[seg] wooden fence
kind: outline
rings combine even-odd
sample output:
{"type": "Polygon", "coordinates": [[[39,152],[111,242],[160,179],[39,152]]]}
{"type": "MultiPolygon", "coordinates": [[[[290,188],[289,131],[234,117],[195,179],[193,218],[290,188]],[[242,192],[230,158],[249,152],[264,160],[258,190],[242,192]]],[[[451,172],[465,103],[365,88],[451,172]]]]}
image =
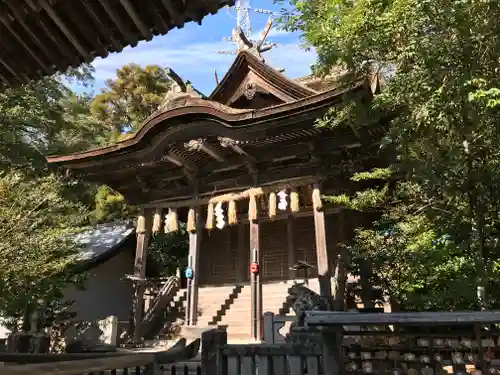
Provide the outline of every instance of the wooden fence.
{"type": "MultiPolygon", "coordinates": [[[[205,332],[202,337],[203,347],[202,356],[210,358],[203,363],[207,375],[266,375],[270,374],[311,375],[356,375],[360,374],[427,375],[451,373],[461,375],[471,372],[484,375],[500,373],[500,330],[496,327],[500,322],[500,312],[412,313],[347,313],[312,311],[299,318],[300,326],[292,329],[292,337],[299,338],[299,342],[275,344],[271,343],[252,345],[228,345],[226,332],[218,330],[205,332]]],[[[273,332],[291,318],[274,317],[273,332]]]]}
{"type": "MultiPolygon", "coordinates": [[[[500,362],[495,359],[500,357],[500,312],[414,313],[349,313],[309,311],[298,317],[298,324],[293,328],[288,342],[276,344],[232,345],[227,344],[227,331],[219,329],[203,332],[201,340],[201,366],[195,369],[195,374],[210,375],[357,375],[363,374],[428,375],[449,373],[464,375],[468,372],[484,375],[499,374],[500,362]]],[[[185,340],[167,352],[132,354],[115,353],[107,354],[26,355],[0,354],[0,360],[7,363],[6,367],[0,370],[0,375],[76,375],[94,373],[116,375],[155,375],[171,373],[182,374],[193,373],[186,366],[172,370],[172,364],[188,361],[199,353],[200,340],[186,347],[185,340]]]]}

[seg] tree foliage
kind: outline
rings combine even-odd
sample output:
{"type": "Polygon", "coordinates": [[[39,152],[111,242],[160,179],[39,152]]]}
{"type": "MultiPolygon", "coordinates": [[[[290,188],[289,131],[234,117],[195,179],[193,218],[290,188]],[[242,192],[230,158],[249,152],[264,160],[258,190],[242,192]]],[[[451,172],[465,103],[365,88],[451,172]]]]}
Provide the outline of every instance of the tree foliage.
{"type": "MultiPolygon", "coordinates": [[[[459,308],[482,305],[496,306],[499,297],[494,286],[498,278],[498,218],[500,153],[498,133],[499,87],[498,62],[500,27],[495,20],[500,16],[500,5],[494,0],[366,0],[356,1],[335,0],[291,1],[294,8],[285,20],[285,28],[303,31],[305,42],[317,48],[318,60],[314,70],[322,75],[339,66],[347,70],[347,79],[359,78],[375,68],[389,79],[387,88],[374,98],[373,105],[369,110],[393,115],[382,145],[393,148],[397,162],[387,170],[393,175],[404,176],[404,182],[399,182],[396,189],[379,190],[379,201],[370,203],[383,211],[382,218],[375,223],[375,229],[363,229],[359,231],[353,248],[373,261],[376,275],[387,279],[387,266],[384,262],[389,258],[400,271],[391,277],[391,292],[398,296],[403,307],[414,309],[459,308]],[[392,229],[392,241],[388,245],[379,232],[392,229]],[[444,302],[435,297],[438,285],[447,293],[438,293],[444,302]],[[442,238],[446,238],[445,245],[436,245],[442,238]],[[480,297],[476,298],[475,286],[480,297]]],[[[357,114],[342,109],[332,109],[326,126],[343,126],[357,114]]],[[[342,198],[347,205],[363,205],[360,199],[368,193],[364,192],[353,199],[342,198]]]]}
{"type": "MultiPolygon", "coordinates": [[[[17,319],[40,303],[51,309],[60,308],[61,291],[70,284],[80,283],[84,275],[75,271],[78,249],[72,238],[75,233],[91,223],[112,221],[129,217],[135,214],[135,208],[126,204],[122,195],[105,186],[94,186],[52,175],[44,160],[47,154],[63,154],[77,152],[104,145],[117,139],[117,131],[127,124],[134,129],[157,108],[170,84],[164,69],[156,66],[149,66],[143,69],[137,65],[130,64],[117,71],[118,79],[108,81],[108,88],[95,97],[87,94],[76,94],[66,85],[75,79],[87,86],[92,80],[92,68],[88,66],[70,70],[66,75],[53,76],[22,86],[4,89],[0,94],[0,216],[2,222],[0,252],[0,287],[3,291],[0,301],[0,315],[13,324],[17,319]]],[[[175,237],[163,236],[152,241],[153,253],[164,264],[177,263],[185,250],[186,235],[181,234],[175,237]],[[165,249],[171,250],[171,254],[165,255],[165,249]]]]}
{"type": "Polygon", "coordinates": [[[92,113],[96,119],[105,124],[112,133],[111,141],[116,141],[120,139],[120,135],[129,128],[133,131],[137,129],[143,122],[148,117],[157,109],[171,85],[171,81],[166,72],[166,70],[156,65],[149,65],[143,68],[137,64],[131,63],[122,67],[116,71],[117,78],[106,82],[106,88],[92,100],[92,113]]]}
{"type": "Polygon", "coordinates": [[[0,287],[2,291],[0,298],[0,316],[10,319],[11,323],[24,315],[26,310],[31,310],[39,303],[49,308],[62,297],[61,291],[69,284],[81,282],[83,274],[73,272],[79,249],[73,239],[73,235],[87,224],[87,210],[81,204],[73,202],[65,198],[65,184],[61,179],[53,175],[36,178],[19,171],[12,170],[0,173],[0,235],[2,239],[0,246],[0,287]]]}

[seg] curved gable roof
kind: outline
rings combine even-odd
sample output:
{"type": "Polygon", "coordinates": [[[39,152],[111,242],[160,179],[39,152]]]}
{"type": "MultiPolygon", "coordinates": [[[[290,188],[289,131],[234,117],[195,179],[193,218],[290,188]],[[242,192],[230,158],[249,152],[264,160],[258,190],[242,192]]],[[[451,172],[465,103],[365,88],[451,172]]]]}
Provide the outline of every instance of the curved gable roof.
{"type": "Polygon", "coordinates": [[[51,164],[63,164],[94,160],[113,155],[118,156],[128,153],[141,153],[145,145],[152,148],[167,139],[173,142],[195,137],[203,137],[215,135],[237,139],[244,139],[267,129],[278,122],[282,124],[294,123],[297,115],[315,111],[338,102],[346,92],[358,89],[363,85],[359,84],[353,86],[319,93],[294,101],[260,109],[237,109],[209,100],[198,98],[184,98],[180,101],[176,101],[175,106],[153,114],[132,137],[112,145],[88,151],[68,155],[47,157],[47,161],[51,164]],[[153,141],[155,137],[159,138],[153,141]]]}
{"type": "Polygon", "coordinates": [[[226,105],[230,105],[235,94],[245,82],[250,73],[254,73],[265,85],[267,90],[274,95],[286,102],[302,99],[318,93],[318,92],[298,82],[289,79],[249,52],[243,51],[240,52],[228,71],[209,97],[209,100],[215,101],[226,105]]]}

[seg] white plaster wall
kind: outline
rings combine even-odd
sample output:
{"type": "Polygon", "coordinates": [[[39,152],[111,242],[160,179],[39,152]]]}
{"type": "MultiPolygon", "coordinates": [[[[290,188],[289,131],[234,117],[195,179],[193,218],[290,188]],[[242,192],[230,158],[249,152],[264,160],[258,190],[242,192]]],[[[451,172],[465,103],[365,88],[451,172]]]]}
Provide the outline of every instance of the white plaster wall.
{"type": "Polygon", "coordinates": [[[75,300],[71,310],[77,312],[76,320],[98,320],[107,318],[109,316],[115,316],[120,320],[128,320],[132,301],[132,296],[133,290],[131,281],[123,280],[125,275],[133,273],[133,264],[134,260],[132,254],[127,251],[122,251],[111,259],[91,270],[88,280],[85,283],[85,290],[80,291],[73,287],[67,289],[64,293],[65,300],[75,300]]]}

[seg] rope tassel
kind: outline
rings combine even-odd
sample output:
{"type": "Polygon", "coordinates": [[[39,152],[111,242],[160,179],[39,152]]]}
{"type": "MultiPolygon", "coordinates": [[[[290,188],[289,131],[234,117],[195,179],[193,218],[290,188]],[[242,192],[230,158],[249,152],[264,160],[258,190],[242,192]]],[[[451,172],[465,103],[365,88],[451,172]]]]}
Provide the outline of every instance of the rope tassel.
{"type": "Polygon", "coordinates": [[[161,209],[157,208],[154,215],[153,222],[152,232],[154,233],[158,233],[161,229],[161,220],[162,222],[161,215],[161,209]]]}
{"type": "Polygon", "coordinates": [[[276,216],[277,212],[276,213],[277,199],[276,194],[275,192],[271,192],[269,196],[268,211],[269,218],[273,218],[276,216]]]}
{"type": "Polygon", "coordinates": [[[300,204],[299,199],[299,195],[296,189],[293,189],[290,194],[290,209],[292,213],[296,213],[299,212],[299,208],[300,204]]]}
{"type": "Polygon", "coordinates": [[[321,197],[320,189],[318,187],[314,187],[313,189],[312,196],[312,200],[313,208],[316,210],[321,210],[323,206],[322,202],[321,197]]]}
{"type": "Polygon", "coordinates": [[[249,200],[248,214],[248,218],[250,221],[254,221],[257,220],[257,204],[255,195],[250,195],[249,200]]]}
{"type": "Polygon", "coordinates": [[[228,224],[230,225],[234,225],[238,223],[237,216],[237,210],[236,203],[234,200],[230,200],[228,204],[228,224]]]}
{"type": "Polygon", "coordinates": [[[178,222],[177,211],[174,209],[170,209],[168,210],[168,214],[166,218],[165,233],[169,233],[176,232],[178,229],[178,222]]]}
{"type": "Polygon", "coordinates": [[[205,228],[208,230],[209,230],[213,229],[214,225],[214,205],[213,203],[209,203],[207,209],[207,216],[205,228]]]}
{"type": "Polygon", "coordinates": [[[196,230],[196,219],[195,210],[192,208],[190,208],[188,212],[187,225],[186,223],[187,231],[190,232],[195,232],[196,230]]]}
{"type": "Polygon", "coordinates": [[[139,215],[137,221],[136,233],[145,233],[146,231],[146,226],[145,219],[144,215],[139,215]]]}

